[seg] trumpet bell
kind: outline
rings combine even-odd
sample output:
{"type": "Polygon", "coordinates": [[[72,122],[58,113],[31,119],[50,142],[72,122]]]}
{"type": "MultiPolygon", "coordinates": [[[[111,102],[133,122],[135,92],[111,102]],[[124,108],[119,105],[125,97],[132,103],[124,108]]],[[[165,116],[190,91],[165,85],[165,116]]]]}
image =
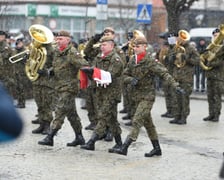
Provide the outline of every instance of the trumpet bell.
{"type": "Polygon", "coordinates": [[[29,31],[30,36],[37,42],[41,44],[48,44],[52,42],[54,38],[52,31],[48,28],[42,25],[38,24],[33,24],[35,25],[30,26],[29,31]]]}

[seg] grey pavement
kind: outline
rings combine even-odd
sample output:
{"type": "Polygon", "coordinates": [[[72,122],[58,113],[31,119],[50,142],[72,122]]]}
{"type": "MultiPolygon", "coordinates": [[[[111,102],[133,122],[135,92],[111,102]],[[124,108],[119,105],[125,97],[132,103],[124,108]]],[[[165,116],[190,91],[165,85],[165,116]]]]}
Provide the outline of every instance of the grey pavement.
{"type": "MultiPolygon", "coordinates": [[[[127,156],[108,153],[108,149],[114,145],[114,142],[97,141],[95,151],[88,151],[80,149],[80,147],[67,147],[66,144],[74,139],[74,134],[67,119],[62,128],[54,139],[55,143],[53,147],[43,146],[38,145],[37,142],[46,136],[40,135],[35,135],[30,132],[38,126],[31,124],[31,120],[35,119],[35,115],[37,111],[35,102],[32,99],[27,101],[26,109],[17,109],[24,121],[24,129],[20,138],[10,143],[0,144],[0,180],[84,180],[88,179],[95,180],[153,180],[219,180],[218,176],[223,160],[222,154],[224,150],[223,140],[224,124],[224,112],[223,108],[219,123],[205,122],[201,119],[208,114],[207,110],[208,108],[207,101],[199,99],[192,98],[190,103],[191,107],[191,113],[188,118],[186,125],[177,125],[169,124],[169,119],[159,116],[165,112],[165,101],[163,96],[158,94],[152,110],[152,116],[158,132],[163,155],[161,157],[145,158],[143,154],[152,150],[152,146],[143,127],[136,142],[131,145],[127,156]]],[[[80,109],[81,99],[77,98],[77,108],[84,128],[88,124],[87,111],[80,109]]],[[[122,139],[124,139],[131,128],[124,125],[125,121],[121,118],[125,114],[117,114],[122,128],[122,139]]],[[[84,137],[88,140],[91,135],[92,131],[83,130],[84,137]]],[[[118,108],[122,110],[122,103],[120,103],[118,108]]]]}

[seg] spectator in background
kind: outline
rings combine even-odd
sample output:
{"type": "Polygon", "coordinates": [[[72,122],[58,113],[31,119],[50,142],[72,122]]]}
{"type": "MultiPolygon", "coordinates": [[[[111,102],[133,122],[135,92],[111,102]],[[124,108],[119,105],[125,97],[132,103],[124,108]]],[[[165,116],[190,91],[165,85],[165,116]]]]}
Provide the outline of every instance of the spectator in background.
{"type": "Polygon", "coordinates": [[[0,118],[1,116],[0,125],[0,143],[12,140],[16,138],[21,134],[23,127],[23,123],[21,118],[17,112],[16,111],[14,107],[12,98],[8,95],[8,93],[3,86],[1,82],[0,87],[0,118]]]}
{"type": "MultiPolygon", "coordinates": [[[[200,92],[198,91],[204,92],[205,90],[205,71],[199,66],[201,65],[196,65],[195,68],[196,85],[196,92],[200,92]],[[200,90],[200,86],[201,84],[201,88],[200,90]]],[[[199,54],[201,55],[205,50],[207,46],[206,43],[205,39],[201,38],[198,43],[196,47],[199,54]]]]}

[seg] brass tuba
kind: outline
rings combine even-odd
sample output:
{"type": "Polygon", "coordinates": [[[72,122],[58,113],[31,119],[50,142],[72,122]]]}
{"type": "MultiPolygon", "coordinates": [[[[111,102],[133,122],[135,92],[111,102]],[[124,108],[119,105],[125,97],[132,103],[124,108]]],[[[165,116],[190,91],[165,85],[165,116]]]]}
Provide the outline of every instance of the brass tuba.
{"type": "Polygon", "coordinates": [[[176,55],[176,60],[175,58],[174,64],[179,68],[181,68],[185,66],[186,62],[185,58],[184,60],[183,58],[183,54],[187,53],[185,52],[185,48],[181,45],[181,42],[185,42],[189,40],[190,40],[190,34],[185,30],[179,30],[178,33],[178,37],[176,43],[176,45],[174,47],[174,51],[176,55]]]}
{"type": "Polygon", "coordinates": [[[143,33],[142,32],[138,30],[134,30],[133,33],[133,37],[130,41],[128,45],[128,54],[129,58],[134,54],[133,49],[133,44],[134,40],[138,37],[145,37],[143,33]]]}
{"type": "Polygon", "coordinates": [[[25,71],[28,78],[32,81],[33,81],[37,80],[39,76],[38,71],[39,70],[43,69],[44,65],[46,61],[47,55],[47,51],[45,47],[42,45],[47,44],[51,44],[49,43],[53,42],[54,37],[52,31],[46,27],[42,25],[38,24],[35,24],[29,27],[29,33],[32,38],[32,42],[29,48],[29,57],[26,63],[25,67],[25,71]]]}
{"type": "Polygon", "coordinates": [[[205,51],[204,53],[200,55],[200,67],[201,65],[202,69],[207,70],[211,70],[212,68],[213,67],[209,67],[206,65],[206,61],[207,62],[214,60],[216,54],[220,49],[223,43],[224,37],[224,24],[220,24],[219,27],[220,32],[218,36],[207,46],[205,51]]]}

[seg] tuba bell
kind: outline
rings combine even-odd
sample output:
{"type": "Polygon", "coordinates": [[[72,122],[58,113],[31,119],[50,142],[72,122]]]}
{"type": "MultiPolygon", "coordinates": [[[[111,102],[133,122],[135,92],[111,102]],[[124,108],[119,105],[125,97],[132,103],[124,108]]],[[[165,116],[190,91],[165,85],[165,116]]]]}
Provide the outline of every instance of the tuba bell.
{"type": "Polygon", "coordinates": [[[204,53],[200,55],[200,67],[201,65],[202,69],[207,70],[211,70],[212,68],[213,67],[209,67],[206,65],[206,61],[207,62],[213,61],[215,57],[217,52],[219,51],[222,46],[224,38],[224,24],[220,24],[219,26],[219,30],[220,30],[219,34],[206,48],[206,49],[204,53]]]}
{"type": "Polygon", "coordinates": [[[138,30],[134,30],[133,32],[133,36],[128,45],[128,53],[129,59],[134,53],[133,48],[133,44],[134,40],[138,37],[145,37],[143,33],[142,32],[138,30]]]}
{"type": "Polygon", "coordinates": [[[43,69],[44,65],[46,61],[47,56],[47,52],[46,47],[43,46],[43,45],[52,43],[54,38],[52,31],[46,27],[42,25],[38,24],[35,24],[29,27],[29,33],[32,38],[32,42],[29,48],[29,57],[26,63],[25,67],[25,71],[28,78],[32,81],[33,81],[37,80],[39,76],[38,71],[39,70],[43,69]]]}
{"type": "Polygon", "coordinates": [[[186,52],[185,48],[181,45],[181,42],[185,42],[190,40],[190,34],[185,30],[179,30],[178,33],[178,37],[176,43],[176,45],[174,47],[174,51],[176,55],[176,60],[175,58],[174,64],[179,68],[181,68],[185,66],[186,62],[185,58],[184,60],[183,57],[183,56],[186,52]]]}

